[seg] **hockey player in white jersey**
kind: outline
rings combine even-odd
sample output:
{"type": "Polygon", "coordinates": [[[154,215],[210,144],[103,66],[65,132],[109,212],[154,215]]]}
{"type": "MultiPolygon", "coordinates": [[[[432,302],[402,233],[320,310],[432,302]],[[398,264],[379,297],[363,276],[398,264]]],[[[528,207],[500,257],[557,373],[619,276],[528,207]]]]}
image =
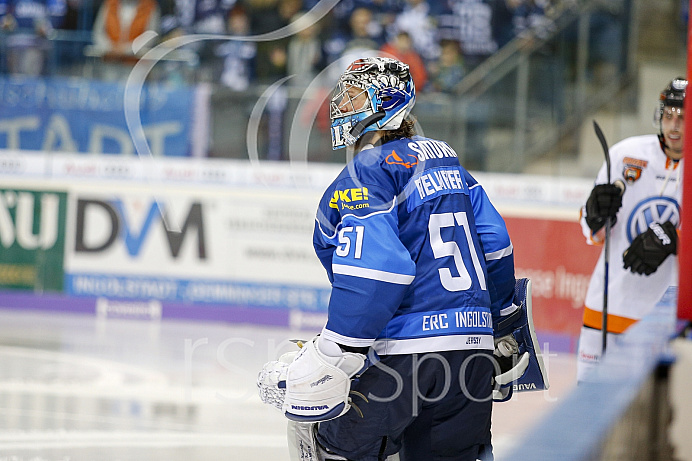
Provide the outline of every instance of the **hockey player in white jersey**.
{"type": "MultiPolygon", "coordinates": [[[[688,80],[675,77],[661,93],[655,119],[659,134],[630,137],[610,147],[612,184],[607,184],[607,175],[605,162],[598,174],[596,184],[582,209],[581,220],[582,230],[589,244],[601,244],[604,240],[604,226],[607,219],[611,219],[610,264],[608,288],[607,327],[608,343],[652,310],[669,286],[678,286],[678,273],[677,246],[682,188],[684,125],[684,102],[688,80]]],[[[604,256],[602,252],[591,278],[586,297],[582,328],[579,342],[577,380],[582,381],[588,379],[588,373],[602,357],[602,323],[604,284],[604,256]]]]}

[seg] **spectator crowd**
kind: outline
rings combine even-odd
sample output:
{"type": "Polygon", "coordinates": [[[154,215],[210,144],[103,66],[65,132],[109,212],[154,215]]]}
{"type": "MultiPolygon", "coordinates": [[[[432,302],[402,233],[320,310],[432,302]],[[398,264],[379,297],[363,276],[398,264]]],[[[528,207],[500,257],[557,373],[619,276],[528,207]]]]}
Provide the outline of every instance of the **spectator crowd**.
{"type": "Polygon", "coordinates": [[[515,37],[532,32],[538,35],[550,30],[555,0],[342,0],[325,16],[316,21],[308,14],[319,0],[0,0],[0,24],[7,58],[2,64],[2,72],[38,75],[45,72],[51,44],[47,39],[55,29],[75,30],[80,28],[90,32],[92,52],[106,60],[134,61],[141,47],[165,43],[175,46],[175,38],[198,34],[225,38],[192,41],[184,46],[198,57],[202,79],[219,83],[235,91],[243,91],[254,83],[271,83],[291,74],[291,85],[308,85],[315,75],[343,56],[361,54],[367,50],[377,50],[409,63],[418,91],[452,92],[461,79],[481,62],[515,37]],[[274,40],[229,40],[228,36],[245,37],[271,33],[295,23],[300,25],[313,24],[308,27],[294,27],[282,38],[274,40]],[[146,39],[136,45],[137,38],[147,31],[155,31],[158,42],[146,39]]]}

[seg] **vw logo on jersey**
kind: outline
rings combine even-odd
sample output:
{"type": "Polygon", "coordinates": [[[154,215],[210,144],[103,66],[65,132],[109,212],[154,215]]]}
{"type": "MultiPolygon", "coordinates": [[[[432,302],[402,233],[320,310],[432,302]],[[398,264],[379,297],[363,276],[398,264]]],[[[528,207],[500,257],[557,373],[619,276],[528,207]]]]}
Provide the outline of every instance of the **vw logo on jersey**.
{"type": "Polygon", "coordinates": [[[677,228],[680,221],[680,211],[678,202],[670,197],[651,197],[641,202],[636,206],[631,214],[627,223],[627,237],[630,244],[636,236],[646,231],[651,223],[655,222],[662,223],[670,220],[677,228]]]}

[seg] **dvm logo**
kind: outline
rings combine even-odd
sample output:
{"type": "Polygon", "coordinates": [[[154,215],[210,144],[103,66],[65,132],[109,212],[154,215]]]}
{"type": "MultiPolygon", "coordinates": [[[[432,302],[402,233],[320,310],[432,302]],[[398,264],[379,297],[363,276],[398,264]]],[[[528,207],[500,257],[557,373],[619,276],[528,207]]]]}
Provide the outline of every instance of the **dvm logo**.
{"type": "Polygon", "coordinates": [[[670,197],[652,197],[641,202],[635,207],[630,216],[627,223],[627,238],[630,243],[640,234],[646,231],[651,223],[656,222],[662,223],[670,220],[677,228],[680,222],[680,207],[676,200],[670,197]]]}
{"type": "MultiPolygon", "coordinates": [[[[117,238],[121,238],[130,256],[134,257],[139,254],[144,243],[157,222],[162,227],[172,257],[177,258],[188,233],[195,232],[197,237],[197,254],[199,259],[206,259],[206,244],[202,206],[199,202],[193,202],[178,230],[172,230],[165,224],[171,222],[164,204],[160,206],[156,201],[152,201],[139,228],[133,225],[126,208],[121,200],[108,201],[84,199],[79,199],[77,203],[77,217],[75,252],[100,252],[105,250],[115,243],[117,238]],[[98,221],[97,214],[101,213],[101,220],[105,211],[106,221],[110,227],[102,241],[93,241],[94,232],[90,232],[89,226],[98,221]],[[86,238],[91,235],[91,239],[86,238]]],[[[100,229],[98,235],[104,235],[100,229]]]]}

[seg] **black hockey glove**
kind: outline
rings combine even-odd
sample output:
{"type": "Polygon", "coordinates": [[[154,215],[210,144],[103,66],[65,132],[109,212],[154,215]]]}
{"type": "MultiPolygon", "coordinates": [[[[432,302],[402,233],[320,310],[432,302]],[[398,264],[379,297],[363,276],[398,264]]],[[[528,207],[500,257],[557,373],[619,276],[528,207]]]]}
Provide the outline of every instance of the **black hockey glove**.
{"type": "Polygon", "coordinates": [[[647,231],[639,235],[633,240],[631,246],[623,253],[624,269],[630,269],[633,273],[649,275],[657,270],[657,269],[670,254],[677,254],[677,233],[674,225],[669,221],[662,224],[652,223],[647,231]]]}
{"type": "Polygon", "coordinates": [[[614,225],[617,220],[616,215],[622,204],[622,189],[613,184],[599,184],[594,187],[586,203],[586,222],[589,227],[594,233],[601,229],[606,223],[606,219],[611,218],[611,225],[614,225]]]}

